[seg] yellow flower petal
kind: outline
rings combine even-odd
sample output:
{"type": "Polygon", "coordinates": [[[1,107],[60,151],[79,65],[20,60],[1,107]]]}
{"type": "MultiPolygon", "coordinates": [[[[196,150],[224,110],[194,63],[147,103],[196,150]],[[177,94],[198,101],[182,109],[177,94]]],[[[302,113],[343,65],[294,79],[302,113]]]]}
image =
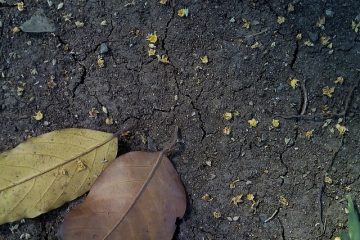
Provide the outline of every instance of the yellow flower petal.
{"type": "Polygon", "coordinates": [[[17,3],[16,4],[17,8],[19,11],[23,11],[25,7],[24,2],[19,2],[17,3]]]}
{"type": "Polygon", "coordinates": [[[205,56],[200,57],[200,59],[203,64],[207,64],[209,62],[208,58],[209,57],[205,55],[205,56]]]}
{"type": "Polygon", "coordinates": [[[232,203],[237,206],[238,206],[238,204],[243,202],[242,197],[244,196],[241,194],[238,195],[231,198],[231,203],[232,203]]]}
{"type": "Polygon", "coordinates": [[[40,111],[35,112],[35,115],[33,116],[35,120],[39,121],[43,119],[43,113],[40,111]]]}
{"type": "Polygon", "coordinates": [[[344,83],[344,78],[341,76],[337,77],[337,79],[333,82],[336,84],[340,84],[340,85],[344,83]]]}
{"type": "Polygon", "coordinates": [[[252,127],[256,127],[258,123],[259,122],[255,119],[253,118],[249,120],[248,121],[249,125],[252,127]]]}
{"type": "Polygon", "coordinates": [[[149,49],[148,52],[148,56],[155,56],[156,54],[156,50],[154,49],[149,49]]]}
{"type": "Polygon", "coordinates": [[[15,26],[15,27],[11,29],[12,34],[13,33],[17,33],[21,31],[21,29],[19,27],[15,26]]]}
{"type": "Polygon", "coordinates": [[[357,22],[353,20],[351,25],[352,29],[353,31],[354,29],[354,32],[358,33],[360,25],[360,22],[357,22]]]}
{"type": "Polygon", "coordinates": [[[77,28],[80,28],[84,26],[84,22],[78,21],[76,21],[75,24],[77,28]]]}
{"type": "Polygon", "coordinates": [[[105,60],[100,56],[98,56],[97,63],[97,65],[101,68],[103,68],[105,65],[105,60]]]}
{"type": "Polygon", "coordinates": [[[283,24],[285,21],[286,20],[285,17],[281,16],[278,16],[277,19],[277,23],[279,24],[283,24]]]}
{"type": "Polygon", "coordinates": [[[248,20],[244,18],[242,20],[243,24],[242,27],[248,29],[250,28],[251,24],[252,23],[248,20]]]}
{"type": "Polygon", "coordinates": [[[168,56],[167,55],[163,55],[159,56],[161,55],[156,55],[158,59],[158,61],[164,63],[164,64],[168,64],[171,62],[168,60],[168,56]]]}
{"type": "Polygon", "coordinates": [[[338,131],[340,135],[344,135],[348,130],[345,126],[339,124],[335,124],[337,125],[335,126],[338,131]]]}
{"type": "Polygon", "coordinates": [[[296,88],[298,85],[299,80],[295,79],[291,79],[290,81],[290,85],[293,89],[297,89],[296,88]]]}
{"type": "Polygon", "coordinates": [[[224,127],[223,132],[224,135],[230,135],[231,131],[231,128],[229,127],[224,127]]]}
{"type": "Polygon", "coordinates": [[[230,112],[226,112],[223,114],[223,118],[228,121],[232,119],[233,118],[233,114],[230,112]]]}
{"type": "Polygon", "coordinates": [[[314,45],[310,40],[306,40],[304,43],[304,45],[309,47],[313,47],[314,45]]]}
{"type": "Polygon", "coordinates": [[[331,87],[331,88],[327,86],[322,89],[323,95],[327,96],[327,97],[331,98],[333,93],[334,93],[335,87],[331,87]]]}
{"type": "Polygon", "coordinates": [[[213,213],[213,217],[217,219],[221,217],[221,213],[218,211],[214,211],[213,213]]]}
{"type": "Polygon", "coordinates": [[[274,128],[278,128],[280,125],[280,121],[277,119],[272,119],[272,125],[274,128]]]}
{"type": "Polygon", "coordinates": [[[279,203],[284,206],[288,206],[289,204],[289,203],[285,196],[281,195],[279,198],[279,203]]]}
{"type": "Polygon", "coordinates": [[[323,16],[319,18],[316,24],[316,26],[322,29],[326,28],[324,27],[325,23],[325,16],[323,16]]]}
{"type": "Polygon", "coordinates": [[[252,193],[248,193],[250,194],[247,194],[246,198],[248,199],[246,200],[253,201],[254,201],[255,197],[252,193]]]}
{"type": "Polygon", "coordinates": [[[313,137],[313,135],[314,129],[311,130],[307,131],[306,130],[305,134],[304,134],[307,139],[309,139],[313,137]]]}
{"type": "Polygon", "coordinates": [[[155,31],[154,33],[148,34],[146,40],[150,42],[151,43],[156,43],[158,41],[158,37],[155,31]]]}
{"type": "Polygon", "coordinates": [[[183,8],[179,9],[177,13],[179,15],[177,16],[183,17],[187,17],[189,13],[189,10],[186,8],[183,8]]]}

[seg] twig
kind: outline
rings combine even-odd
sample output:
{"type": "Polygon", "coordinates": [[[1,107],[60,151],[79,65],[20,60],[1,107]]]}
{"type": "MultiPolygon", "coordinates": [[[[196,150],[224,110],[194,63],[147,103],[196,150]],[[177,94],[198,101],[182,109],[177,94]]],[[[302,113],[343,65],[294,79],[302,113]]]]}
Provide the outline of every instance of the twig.
{"type": "Polygon", "coordinates": [[[276,209],[272,215],[268,218],[265,220],[264,219],[264,223],[266,223],[270,221],[278,214],[279,210],[279,209],[280,208],[276,209]]]}
{"type": "Polygon", "coordinates": [[[268,31],[269,29],[270,28],[265,28],[265,29],[259,32],[253,34],[247,35],[246,34],[245,38],[250,38],[255,36],[260,35],[268,31]]]}
{"type": "Polygon", "coordinates": [[[339,113],[335,113],[324,115],[325,114],[304,115],[306,111],[306,109],[308,102],[308,98],[306,88],[302,86],[302,88],[303,96],[304,100],[301,112],[299,115],[292,115],[288,116],[280,115],[276,115],[276,117],[279,117],[285,119],[296,119],[309,120],[313,120],[317,119],[321,120],[333,118],[339,118],[341,117],[345,119],[348,114],[353,95],[353,94],[355,90],[359,85],[360,81],[359,79],[350,89],[346,98],[346,100],[344,106],[344,110],[339,113]]]}
{"type": "Polygon", "coordinates": [[[302,83],[300,84],[303,96],[302,108],[300,114],[301,115],[305,115],[308,104],[308,97],[307,90],[305,84],[305,80],[300,82],[302,83]]]}

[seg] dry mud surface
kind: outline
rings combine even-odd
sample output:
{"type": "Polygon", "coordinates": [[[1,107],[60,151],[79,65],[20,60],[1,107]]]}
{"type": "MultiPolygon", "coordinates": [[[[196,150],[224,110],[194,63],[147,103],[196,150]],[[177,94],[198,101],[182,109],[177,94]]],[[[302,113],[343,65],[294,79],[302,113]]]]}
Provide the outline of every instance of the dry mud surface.
{"type": "MultiPolygon", "coordinates": [[[[67,127],[79,127],[114,132],[127,126],[134,127],[129,136],[120,143],[121,153],[133,150],[160,150],[171,136],[175,125],[180,127],[183,138],[183,149],[171,158],[184,183],[188,196],[188,208],[185,218],[179,222],[174,239],[331,239],[343,228],[346,220],[344,195],[350,192],[359,201],[360,167],[360,97],[358,88],[360,76],[360,35],[351,24],[360,22],[360,1],[300,0],[288,1],[269,0],[223,1],[171,1],[165,6],[154,0],[117,1],[113,0],[66,0],[62,9],[57,10],[58,0],[50,7],[46,1],[25,1],[25,11],[19,11],[12,0],[0,4],[1,35],[0,82],[0,150],[10,149],[28,137],[67,127]],[[55,33],[13,33],[12,29],[27,20],[40,9],[56,25],[55,33]],[[157,54],[168,55],[170,63],[165,65],[149,54],[146,36],[154,31],[158,34],[157,54]],[[340,118],[348,131],[342,136],[335,127],[340,118]],[[179,17],[177,11],[184,6],[189,9],[189,17],[179,17]],[[332,97],[322,94],[325,86],[335,87],[332,97]],[[235,206],[230,199],[243,193],[242,202],[235,206]],[[32,116],[39,110],[45,115],[41,121],[36,121],[32,116]],[[233,112],[233,118],[227,121],[222,117],[225,112],[233,112]],[[102,42],[106,44],[109,51],[103,54],[99,53],[102,42]],[[299,79],[296,89],[290,86],[289,79],[299,79]],[[272,118],[280,120],[279,128],[271,127],[272,118]],[[254,118],[258,121],[257,127],[250,127],[248,120],[254,118]],[[94,108],[100,112],[96,117],[89,117],[89,112],[94,108]],[[105,67],[99,67],[97,61],[100,55],[105,61],[105,67]],[[106,117],[111,117],[115,123],[108,126],[105,122],[106,117]],[[206,65],[201,62],[200,57],[207,55],[209,61],[206,65]],[[213,200],[207,202],[201,198],[208,193],[213,200]],[[333,83],[340,75],[344,80],[343,84],[333,83]],[[254,202],[247,200],[247,193],[255,196],[254,202]],[[76,27],[75,21],[83,21],[84,27],[76,27]],[[230,128],[229,136],[223,133],[225,126],[230,128]],[[214,212],[222,214],[219,218],[214,218],[214,212]],[[101,110],[104,105],[108,111],[107,115],[101,110]],[[250,22],[249,29],[244,22],[250,22]]],[[[56,239],[56,231],[64,215],[75,202],[33,219],[0,226],[0,239],[18,239],[27,236],[31,239],[56,239]]]]}

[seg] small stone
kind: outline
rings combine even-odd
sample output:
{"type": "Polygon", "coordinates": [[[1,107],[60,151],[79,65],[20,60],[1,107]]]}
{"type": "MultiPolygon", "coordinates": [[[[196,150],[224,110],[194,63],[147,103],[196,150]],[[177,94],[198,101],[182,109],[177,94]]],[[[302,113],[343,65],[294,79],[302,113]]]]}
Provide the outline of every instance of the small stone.
{"type": "Polygon", "coordinates": [[[50,21],[50,19],[40,13],[37,13],[34,15],[28,20],[21,25],[20,28],[23,32],[33,33],[50,32],[55,32],[56,29],[54,23],[50,21]]]}
{"type": "Polygon", "coordinates": [[[230,20],[231,23],[234,23],[235,22],[235,18],[233,16],[230,20]]]}
{"type": "Polygon", "coordinates": [[[62,2],[58,4],[57,9],[58,10],[62,9],[64,5],[64,3],[62,2]]]}
{"type": "Polygon", "coordinates": [[[100,54],[104,54],[108,52],[109,51],[108,47],[106,43],[101,43],[100,48],[99,50],[100,54]]]}
{"type": "Polygon", "coordinates": [[[328,9],[325,11],[326,16],[331,17],[335,16],[334,15],[334,12],[332,10],[328,9]]]}
{"type": "Polygon", "coordinates": [[[315,32],[308,32],[308,35],[312,42],[316,42],[319,38],[319,34],[315,32]]]}

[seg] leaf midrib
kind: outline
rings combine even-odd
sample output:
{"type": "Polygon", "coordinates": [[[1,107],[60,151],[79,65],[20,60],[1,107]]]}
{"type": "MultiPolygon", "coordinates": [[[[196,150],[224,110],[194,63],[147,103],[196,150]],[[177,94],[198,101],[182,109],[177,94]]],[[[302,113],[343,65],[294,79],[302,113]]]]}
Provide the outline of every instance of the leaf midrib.
{"type": "Polygon", "coordinates": [[[116,136],[117,135],[112,135],[101,143],[96,145],[91,148],[90,148],[84,152],[81,153],[71,158],[70,159],[56,165],[44,171],[34,175],[28,177],[14,184],[10,184],[10,185],[0,189],[0,193],[6,190],[21,184],[31,180],[35,178],[45,174],[55,169],[65,165],[79,158],[80,157],[85,155],[102,146],[108,143],[113,140],[116,136]]]}

